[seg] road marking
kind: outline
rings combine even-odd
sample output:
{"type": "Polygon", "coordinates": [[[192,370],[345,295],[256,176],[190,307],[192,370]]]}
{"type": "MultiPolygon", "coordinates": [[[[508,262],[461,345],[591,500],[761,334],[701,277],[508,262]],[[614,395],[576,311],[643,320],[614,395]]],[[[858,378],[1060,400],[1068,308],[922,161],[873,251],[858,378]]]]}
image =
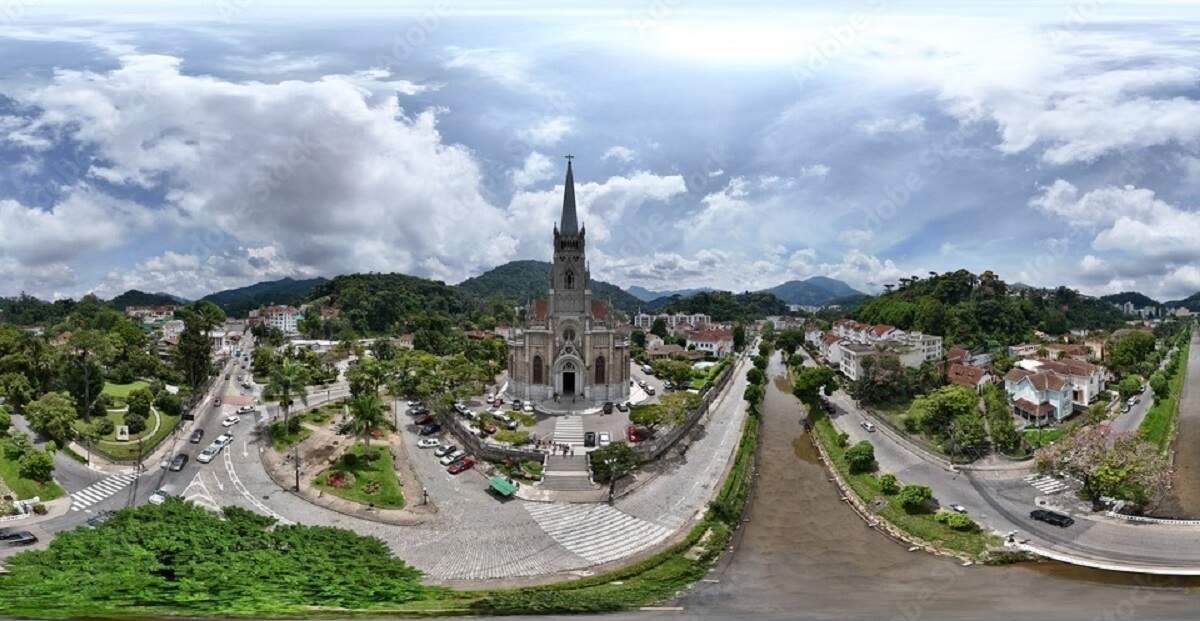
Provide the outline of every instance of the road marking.
{"type": "Polygon", "coordinates": [[[1044,494],[1049,495],[1058,494],[1071,488],[1070,484],[1066,481],[1057,479],[1044,475],[1028,475],[1022,479],[1036,489],[1044,494]]]}
{"type": "Polygon", "coordinates": [[[262,513],[276,519],[282,524],[289,525],[293,523],[272,510],[249,492],[242,483],[236,473],[233,467],[229,451],[226,450],[224,460],[227,473],[235,489],[249,502],[262,513]]]}
{"type": "Polygon", "coordinates": [[[669,537],[672,531],[664,526],[640,519],[604,504],[572,504],[524,503],[525,508],[542,530],[563,547],[582,558],[596,564],[618,560],[654,546],[669,537]]]}
{"type": "Polygon", "coordinates": [[[137,479],[136,475],[130,474],[120,474],[107,477],[71,495],[73,499],[70,511],[80,511],[111,497],[119,492],[137,479]]]}

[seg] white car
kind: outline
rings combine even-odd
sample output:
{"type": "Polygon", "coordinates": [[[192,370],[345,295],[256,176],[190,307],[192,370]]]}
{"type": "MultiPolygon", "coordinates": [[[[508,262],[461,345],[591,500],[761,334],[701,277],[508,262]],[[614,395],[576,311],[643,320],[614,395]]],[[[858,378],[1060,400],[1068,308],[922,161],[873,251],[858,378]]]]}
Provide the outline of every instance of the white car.
{"type": "Polygon", "coordinates": [[[239,414],[248,414],[255,413],[256,410],[254,406],[247,405],[239,408],[238,411],[239,414]]]}
{"type": "Polygon", "coordinates": [[[224,447],[214,442],[204,449],[196,458],[197,462],[203,464],[207,464],[214,460],[224,447]]]}
{"type": "Polygon", "coordinates": [[[863,429],[869,432],[875,432],[876,428],[874,424],[868,421],[863,421],[859,424],[863,429]]]}
{"type": "Polygon", "coordinates": [[[456,461],[466,453],[460,450],[457,450],[442,457],[439,461],[440,465],[446,466],[456,461]]]}
{"type": "Polygon", "coordinates": [[[600,432],[598,435],[598,446],[603,447],[611,444],[611,437],[609,432],[600,432]]]}
{"type": "Polygon", "coordinates": [[[214,440],[213,445],[219,445],[222,449],[232,443],[233,437],[232,433],[223,433],[214,440]]]}
{"type": "Polygon", "coordinates": [[[222,420],[222,427],[230,427],[236,425],[241,422],[241,417],[237,415],[229,415],[222,420]]]}
{"type": "Polygon", "coordinates": [[[163,504],[171,494],[164,489],[158,489],[149,497],[148,501],[150,504],[159,505],[163,504]]]}
{"type": "Polygon", "coordinates": [[[439,446],[440,442],[437,438],[423,438],[418,441],[417,446],[422,449],[427,448],[433,448],[439,446]]]}
{"type": "Polygon", "coordinates": [[[534,408],[532,404],[530,403],[526,403],[523,408],[524,412],[528,413],[532,413],[534,412],[534,408]]]}

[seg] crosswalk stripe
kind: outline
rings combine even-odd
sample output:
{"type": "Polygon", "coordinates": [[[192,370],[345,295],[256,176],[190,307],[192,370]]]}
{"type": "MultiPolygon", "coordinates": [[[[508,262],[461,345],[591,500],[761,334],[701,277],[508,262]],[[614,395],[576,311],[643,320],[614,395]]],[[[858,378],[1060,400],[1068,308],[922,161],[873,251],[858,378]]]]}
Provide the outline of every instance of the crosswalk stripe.
{"type": "Polygon", "coordinates": [[[580,557],[597,564],[621,558],[653,546],[667,538],[671,532],[669,528],[630,515],[606,505],[586,505],[525,503],[526,509],[543,530],[560,545],[580,557]]]}
{"type": "Polygon", "coordinates": [[[79,511],[105,500],[118,493],[135,480],[136,476],[125,474],[112,475],[72,494],[72,501],[71,510],[79,511]]]}

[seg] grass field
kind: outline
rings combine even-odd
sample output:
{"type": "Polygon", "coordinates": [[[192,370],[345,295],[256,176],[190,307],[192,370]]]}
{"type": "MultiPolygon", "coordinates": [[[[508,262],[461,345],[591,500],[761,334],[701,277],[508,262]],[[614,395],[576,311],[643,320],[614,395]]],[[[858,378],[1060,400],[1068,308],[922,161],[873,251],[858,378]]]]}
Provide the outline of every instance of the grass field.
{"type": "Polygon", "coordinates": [[[278,452],[283,452],[294,445],[307,439],[313,432],[302,425],[297,428],[295,432],[287,433],[283,421],[277,421],[270,424],[270,432],[273,448],[278,452]]]}
{"type": "MultiPolygon", "coordinates": [[[[104,440],[95,443],[94,450],[98,453],[114,460],[125,461],[138,459],[139,455],[138,441],[116,443],[104,440]]],[[[157,430],[152,434],[144,437],[142,444],[144,452],[148,454],[161,439],[169,435],[176,425],[178,417],[168,415],[158,412],[161,422],[157,430]]],[[[147,421],[147,431],[153,428],[153,419],[147,421]]]]}
{"type": "Polygon", "coordinates": [[[21,478],[19,474],[19,465],[17,461],[8,459],[6,452],[10,439],[0,439],[0,479],[3,479],[4,483],[16,496],[20,500],[36,497],[43,501],[49,501],[61,496],[65,493],[62,488],[52,481],[44,485],[32,480],[21,478]]]}
{"type": "Polygon", "coordinates": [[[1063,430],[1059,428],[1052,428],[1033,428],[1024,430],[1023,434],[1025,441],[1031,450],[1035,450],[1048,445],[1060,439],[1063,435],[1063,430]]]}
{"type": "Polygon", "coordinates": [[[102,392],[108,396],[123,399],[127,398],[131,391],[141,388],[149,388],[148,382],[139,380],[130,383],[124,384],[106,383],[103,388],[102,392]]]}
{"type": "Polygon", "coordinates": [[[405,507],[405,500],[393,466],[392,458],[387,446],[376,445],[371,448],[372,458],[368,461],[363,460],[364,446],[360,442],[347,453],[354,456],[348,461],[345,455],[335,464],[316,477],[315,484],[322,490],[348,500],[366,505],[373,503],[376,508],[399,509],[405,507]],[[352,475],[353,479],[349,484],[339,487],[330,484],[331,478],[340,473],[352,475]]]}
{"type": "MultiPolygon", "coordinates": [[[[122,425],[124,425],[125,411],[121,410],[108,410],[105,417],[113,423],[114,427],[113,432],[102,436],[99,440],[111,443],[116,443],[116,430],[122,425]]],[[[136,442],[138,437],[148,438],[155,426],[155,419],[159,415],[156,409],[152,408],[151,414],[146,421],[146,427],[140,434],[131,434],[130,441],[136,442]]],[[[93,418],[91,423],[80,419],[75,420],[72,425],[77,431],[83,431],[90,425],[94,426],[97,419],[93,418]]]]}
{"type": "Polygon", "coordinates": [[[1000,543],[999,538],[979,532],[963,532],[952,529],[934,519],[934,513],[909,513],[902,508],[895,496],[887,496],[882,493],[878,477],[873,473],[850,474],[844,458],[845,448],[838,446],[836,442],[837,432],[826,416],[815,416],[814,428],[817,438],[822,444],[842,477],[862,500],[870,504],[876,497],[885,498],[886,504],[876,514],[904,531],[937,546],[977,556],[985,552],[989,547],[1000,543]]]}
{"type": "Polygon", "coordinates": [[[1188,360],[1190,345],[1190,340],[1180,350],[1181,361],[1174,376],[1169,379],[1170,393],[1166,400],[1156,400],[1146,414],[1138,429],[1139,435],[1144,439],[1156,445],[1162,450],[1166,450],[1173,439],[1178,415],[1178,402],[1187,374],[1188,360]]]}

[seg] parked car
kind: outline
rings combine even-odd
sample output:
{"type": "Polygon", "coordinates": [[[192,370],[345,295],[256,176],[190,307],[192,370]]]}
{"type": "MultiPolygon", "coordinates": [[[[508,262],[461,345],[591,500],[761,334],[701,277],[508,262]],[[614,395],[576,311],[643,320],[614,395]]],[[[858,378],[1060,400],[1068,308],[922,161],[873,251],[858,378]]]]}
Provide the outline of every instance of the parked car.
{"type": "Polygon", "coordinates": [[[222,426],[227,428],[236,425],[241,422],[241,417],[237,415],[230,415],[225,417],[222,421],[222,426]]]}
{"type": "Polygon", "coordinates": [[[179,472],[185,467],[189,457],[185,454],[177,454],[172,460],[168,470],[174,472],[179,472]]]}
{"type": "Polygon", "coordinates": [[[421,435],[432,435],[440,432],[441,428],[439,424],[435,423],[431,423],[424,426],[420,428],[419,433],[421,435]]]}
{"type": "Polygon", "coordinates": [[[231,444],[234,437],[232,433],[227,432],[222,434],[215,439],[214,444],[216,444],[223,448],[231,444]]]}
{"type": "Polygon", "coordinates": [[[611,444],[611,437],[609,432],[600,432],[598,435],[598,446],[603,447],[611,444]]]}
{"type": "Polygon", "coordinates": [[[645,433],[635,425],[629,425],[626,429],[626,437],[629,442],[634,443],[640,442],[647,438],[646,437],[645,433]]]}
{"type": "Polygon", "coordinates": [[[221,451],[223,447],[214,442],[204,449],[197,457],[198,463],[207,464],[214,460],[221,451]]]}
{"type": "Polygon", "coordinates": [[[521,410],[523,407],[523,402],[519,399],[514,399],[511,404],[513,410],[521,410]]]}
{"type": "Polygon", "coordinates": [[[85,523],[85,526],[89,528],[95,528],[101,525],[116,513],[113,511],[100,511],[99,513],[88,518],[85,523]]]}
{"type": "Polygon", "coordinates": [[[654,387],[652,386],[647,385],[645,388],[645,392],[649,395],[655,395],[656,391],[654,387]]]}
{"type": "Polygon", "coordinates": [[[437,448],[434,452],[435,456],[441,457],[454,452],[459,449],[454,445],[442,445],[437,448]]]}
{"type": "Polygon", "coordinates": [[[592,431],[589,431],[584,433],[584,447],[594,447],[596,444],[596,433],[592,431]]]}
{"type": "Polygon", "coordinates": [[[450,464],[447,468],[447,472],[451,474],[458,474],[473,467],[475,464],[474,460],[468,456],[450,464]]]}
{"type": "Polygon", "coordinates": [[[968,511],[963,505],[959,504],[953,504],[948,507],[952,510],[958,513],[966,514],[968,511]]]}
{"type": "Polygon", "coordinates": [[[18,546],[26,546],[31,545],[37,542],[38,538],[29,531],[20,531],[0,536],[0,540],[2,540],[9,546],[17,547],[18,546]]]}
{"type": "Polygon", "coordinates": [[[872,422],[866,421],[861,421],[860,426],[865,430],[869,432],[876,432],[876,427],[872,422]]]}
{"type": "Polygon", "coordinates": [[[159,505],[163,504],[171,495],[167,490],[159,488],[148,499],[149,504],[159,505]]]}
{"type": "Polygon", "coordinates": [[[483,434],[490,435],[494,434],[498,429],[494,422],[489,421],[485,421],[480,425],[480,430],[483,434]]]}
{"type": "Polygon", "coordinates": [[[523,411],[527,413],[532,413],[534,412],[534,408],[532,403],[526,403],[523,408],[523,411]]]}
{"type": "Polygon", "coordinates": [[[615,406],[613,402],[607,400],[603,405],[602,409],[605,414],[611,414],[615,406]]]}
{"type": "Polygon", "coordinates": [[[460,450],[456,450],[453,452],[442,456],[439,462],[442,466],[447,466],[456,461],[465,455],[465,452],[460,450]]]}
{"type": "Polygon", "coordinates": [[[637,383],[642,389],[646,389],[648,386],[647,382],[643,380],[639,380],[637,383]]]}
{"type": "Polygon", "coordinates": [[[1042,509],[1038,509],[1030,512],[1030,517],[1035,520],[1040,521],[1063,528],[1071,526],[1074,522],[1074,519],[1066,515],[1052,511],[1042,509]]]}
{"type": "Polygon", "coordinates": [[[437,438],[421,438],[417,444],[418,448],[433,448],[439,446],[440,442],[437,438]]]}
{"type": "Polygon", "coordinates": [[[428,414],[423,414],[415,419],[414,422],[417,425],[422,426],[430,424],[434,422],[434,418],[428,414]]]}
{"type": "Polygon", "coordinates": [[[191,435],[189,441],[192,444],[199,444],[202,440],[204,436],[205,432],[203,429],[196,429],[191,435]]]}
{"type": "Polygon", "coordinates": [[[250,405],[246,405],[239,408],[237,411],[240,414],[250,414],[255,413],[256,409],[255,407],[250,405]]]}

